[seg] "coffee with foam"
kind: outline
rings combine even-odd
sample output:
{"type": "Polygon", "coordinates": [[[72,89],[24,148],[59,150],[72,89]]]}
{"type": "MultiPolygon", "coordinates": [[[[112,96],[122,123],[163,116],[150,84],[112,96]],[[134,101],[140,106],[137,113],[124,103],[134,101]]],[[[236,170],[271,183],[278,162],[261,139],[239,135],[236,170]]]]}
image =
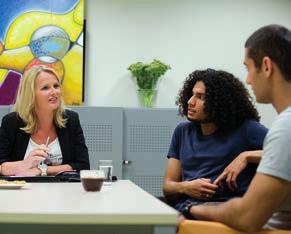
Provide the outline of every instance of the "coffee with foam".
{"type": "Polygon", "coordinates": [[[80,176],[83,187],[85,191],[100,191],[102,187],[105,176],[103,171],[97,170],[83,170],[80,172],[80,176]]]}

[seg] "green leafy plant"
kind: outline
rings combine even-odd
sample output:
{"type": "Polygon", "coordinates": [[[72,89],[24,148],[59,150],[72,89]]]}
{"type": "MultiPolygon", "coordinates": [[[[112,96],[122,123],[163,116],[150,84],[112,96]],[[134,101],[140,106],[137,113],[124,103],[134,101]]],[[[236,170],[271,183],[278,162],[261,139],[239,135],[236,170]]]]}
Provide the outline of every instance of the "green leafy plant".
{"type": "Polygon", "coordinates": [[[165,74],[165,72],[171,68],[170,66],[158,60],[153,60],[151,63],[147,64],[141,63],[143,62],[138,62],[130,65],[128,68],[132,75],[136,80],[137,84],[140,89],[155,89],[157,83],[160,77],[165,74]]]}
{"type": "Polygon", "coordinates": [[[145,107],[152,107],[152,103],[155,95],[156,95],[156,85],[161,76],[164,75],[167,70],[171,69],[172,68],[168,65],[158,60],[153,60],[151,63],[147,64],[141,63],[143,62],[138,62],[130,65],[128,68],[132,75],[136,80],[137,84],[139,88],[138,92],[140,99],[142,103],[145,107]]]}

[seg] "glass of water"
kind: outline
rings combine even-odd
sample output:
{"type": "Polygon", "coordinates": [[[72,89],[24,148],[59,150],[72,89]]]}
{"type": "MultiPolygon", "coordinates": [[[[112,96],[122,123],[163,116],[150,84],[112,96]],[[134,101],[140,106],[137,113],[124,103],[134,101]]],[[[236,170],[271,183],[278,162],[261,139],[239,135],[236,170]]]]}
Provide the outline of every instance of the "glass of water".
{"type": "Polygon", "coordinates": [[[105,175],[105,180],[103,180],[107,183],[105,184],[111,184],[112,180],[113,170],[113,161],[111,160],[99,160],[98,169],[103,171],[105,175]]]}

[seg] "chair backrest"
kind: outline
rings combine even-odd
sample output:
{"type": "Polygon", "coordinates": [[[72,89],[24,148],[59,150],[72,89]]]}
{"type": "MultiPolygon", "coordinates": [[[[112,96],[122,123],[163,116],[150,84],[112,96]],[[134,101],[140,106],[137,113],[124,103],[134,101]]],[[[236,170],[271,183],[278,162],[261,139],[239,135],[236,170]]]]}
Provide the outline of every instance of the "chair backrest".
{"type": "MultiPolygon", "coordinates": [[[[224,224],[216,222],[201,221],[185,220],[186,221],[182,221],[179,227],[179,229],[178,234],[198,234],[196,233],[203,234],[246,234],[245,232],[241,232],[231,228],[224,224]]],[[[252,232],[252,234],[290,234],[291,232],[291,231],[277,230],[263,230],[265,231],[252,232]]]]}

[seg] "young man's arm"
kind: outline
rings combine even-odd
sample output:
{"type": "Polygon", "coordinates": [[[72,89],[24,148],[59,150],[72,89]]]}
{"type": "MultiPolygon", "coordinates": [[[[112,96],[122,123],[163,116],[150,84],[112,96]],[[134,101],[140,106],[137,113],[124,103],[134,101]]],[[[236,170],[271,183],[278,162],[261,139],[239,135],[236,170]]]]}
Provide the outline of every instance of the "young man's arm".
{"type": "Polygon", "coordinates": [[[216,190],[218,186],[211,183],[211,180],[207,178],[202,178],[190,181],[181,181],[181,177],[182,171],[180,160],[173,158],[169,158],[165,173],[164,179],[163,190],[165,197],[170,200],[178,199],[180,195],[185,194],[191,197],[206,200],[210,199],[214,195],[216,190]]]}
{"type": "Polygon", "coordinates": [[[261,173],[257,173],[252,181],[246,194],[241,198],[237,198],[218,206],[192,206],[190,210],[191,214],[197,219],[202,220],[209,220],[221,222],[226,224],[233,228],[243,231],[251,232],[259,230],[266,223],[273,213],[291,193],[291,182],[287,181],[261,173]]]}
{"type": "Polygon", "coordinates": [[[244,170],[248,163],[254,163],[258,164],[261,160],[262,150],[257,150],[255,151],[246,151],[239,154],[224,170],[217,178],[214,182],[214,184],[218,184],[222,186],[222,181],[226,181],[227,184],[230,189],[233,190],[237,187],[236,180],[240,173],[244,170]]]}
{"type": "Polygon", "coordinates": [[[166,168],[164,177],[163,190],[165,197],[171,200],[176,199],[182,194],[184,193],[184,190],[181,181],[181,167],[180,160],[173,158],[169,158],[168,161],[166,168]]]}

